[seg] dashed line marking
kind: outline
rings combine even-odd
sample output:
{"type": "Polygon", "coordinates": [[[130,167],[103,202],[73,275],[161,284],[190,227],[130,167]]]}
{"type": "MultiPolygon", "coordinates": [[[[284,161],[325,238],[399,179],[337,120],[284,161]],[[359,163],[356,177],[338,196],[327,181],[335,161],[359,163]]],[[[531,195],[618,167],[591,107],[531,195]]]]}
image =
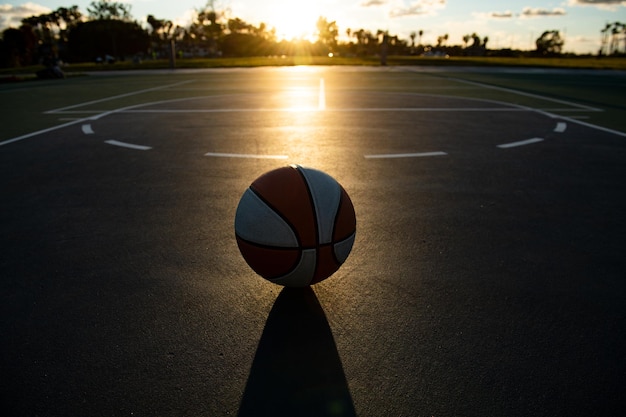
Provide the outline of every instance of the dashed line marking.
{"type": "Polygon", "coordinates": [[[205,154],[205,156],[215,157],[236,158],[260,159],[288,159],[288,155],[268,155],[246,154],[222,153],[216,153],[210,152],[205,154]]]}
{"type": "Polygon", "coordinates": [[[563,122],[558,122],[554,130],[554,132],[561,133],[565,132],[565,131],[567,128],[567,123],[563,122]]]}
{"type": "Polygon", "coordinates": [[[147,146],[128,143],[122,142],[115,140],[106,140],[105,143],[116,146],[133,149],[138,150],[149,150],[153,148],[148,146],[147,146]]]}
{"type": "Polygon", "coordinates": [[[497,145],[498,148],[502,148],[503,149],[516,147],[523,146],[540,142],[544,140],[543,138],[533,138],[525,140],[503,144],[497,145]]]}
{"type": "Polygon", "coordinates": [[[437,151],[435,152],[409,153],[389,154],[365,155],[364,154],[364,158],[369,159],[387,159],[406,158],[425,157],[440,156],[444,156],[448,154],[445,152],[437,151]]]}
{"type": "Polygon", "coordinates": [[[94,132],[90,124],[83,124],[81,128],[83,133],[88,135],[90,134],[94,134],[94,132]]]}

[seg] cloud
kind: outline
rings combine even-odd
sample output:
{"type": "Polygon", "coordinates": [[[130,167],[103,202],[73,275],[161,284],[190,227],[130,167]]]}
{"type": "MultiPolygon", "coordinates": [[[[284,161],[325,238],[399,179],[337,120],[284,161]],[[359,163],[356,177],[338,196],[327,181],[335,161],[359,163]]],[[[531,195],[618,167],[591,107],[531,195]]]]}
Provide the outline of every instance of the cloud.
{"type": "Polygon", "coordinates": [[[52,9],[33,3],[29,2],[21,5],[0,4],[0,30],[3,30],[9,27],[20,27],[22,19],[32,16],[50,13],[52,9]]]}
{"type": "Polygon", "coordinates": [[[391,18],[395,18],[411,16],[425,15],[434,13],[438,9],[442,9],[446,7],[447,0],[419,0],[414,2],[408,6],[395,8],[390,11],[389,15],[391,18]]]}
{"type": "Polygon", "coordinates": [[[492,12],[488,13],[488,17],[495,18],[513,18],[514,16],[514,14],[510,11],[506,11],[504,12],[492,12]]]}
{"type": "Polygon", "coordinates": [[[471,15],[480,20],[503,19],[511,19],[519,17],[519,13],[515,13],[508,10],[500,12],[499,11],[487,12],[473,12],[471,15]]]}
{"type": "Polygon", "coordinates": [[[387,2],[387,0],[366,0],[361,3],[361,6],[364,7],[381,6],[386,4],[387,2]]]}
{"type": "Polygon", "coordinates": [[[551,10],[546,9],[534,8],[527,7],[523,9],[521,16],[526,17],[539,17],[558,16],[562,16],[566,15],[566,11],[561,8],[555,8],[551,10]]]}
{"type": "Polygon", "coordinates": [[[598,8],[610,10],[614,11],[620,6],[626,7],[626,0],[569,0],[569,6],[594,6],[598,8]]]}

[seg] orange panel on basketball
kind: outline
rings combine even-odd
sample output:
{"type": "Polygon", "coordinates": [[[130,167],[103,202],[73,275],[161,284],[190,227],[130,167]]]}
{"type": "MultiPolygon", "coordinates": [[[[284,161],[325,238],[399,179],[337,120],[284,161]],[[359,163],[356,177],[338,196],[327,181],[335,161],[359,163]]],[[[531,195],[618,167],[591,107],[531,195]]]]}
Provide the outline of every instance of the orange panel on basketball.
{"type": "Polygon", "coordinates": [[[317,263],[317,267],[313,278],[310,284],[314,284],[323,280],[331,275],[339,269],[340,265],[336,259],[334,255],[332,246],[328,245],[323,245],[318,250],[317,263]]]}
{"type": "Polygon", "coordinates": [[[277,169],[264,174],[252,183],[250,187],[265,201],[270,205],[284,218],[292,225],[303,247],[313,247],[317,244],[316,225],[313,209],[307,186],[302,176],[295,167],[290,166],[277,169]]]}
{"type": "Polygon", "coordinates": [[[267,279],[279,277],[284,275],[291,271],[296,265],[299,260],[301,253],[300,249],[275,249],[253,245],[237,237],[236,238],[241,253],[248,264],[260,275],[267,279]]]}

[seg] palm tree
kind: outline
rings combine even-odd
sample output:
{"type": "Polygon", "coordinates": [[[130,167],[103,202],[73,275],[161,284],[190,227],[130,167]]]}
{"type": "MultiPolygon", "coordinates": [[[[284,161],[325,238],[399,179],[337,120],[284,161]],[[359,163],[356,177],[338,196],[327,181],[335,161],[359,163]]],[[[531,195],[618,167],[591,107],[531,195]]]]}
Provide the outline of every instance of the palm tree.
{"type": "MultiPolygon", "coordinates": [[[[608,41],[608,33],[611,27],[611,26],[608,22],[603,29],[601,31],[602,35],[601,40],[601,47],[599,53],[599,55],[603,55],[606,46],[608,41]]],[[[608,56],[609,52],[607,49],[607,54],[608,56]]]]}
{"type": "Polygon", "coordinates": [[[614,22],[611,26],[611,35],[610,50],[610,54],[617,54],[619,45],[618,42],[618,36],[621,32],[619,27],[620,23],[618,22],[614,22]]]}
{"type": "Polygon", "coordinates": [[[464,35],[462,39],[463,39],[464,47],[465,48],[467,48],[467,45],[470,39],[471,39],[471,35],[465,34],[467,35],[464,35]]]}

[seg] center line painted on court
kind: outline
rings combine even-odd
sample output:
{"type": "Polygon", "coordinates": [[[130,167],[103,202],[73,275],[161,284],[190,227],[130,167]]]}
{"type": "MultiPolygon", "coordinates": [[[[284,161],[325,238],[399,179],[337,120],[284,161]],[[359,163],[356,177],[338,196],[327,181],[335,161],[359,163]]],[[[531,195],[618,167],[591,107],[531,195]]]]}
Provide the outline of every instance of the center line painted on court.
{"type": "Polygon", "coordinates": [[[565,131],[567,128],[567,123],[563,122],[558,122],[554,130],[554,132],[561,133],[565,132],[565,131]]]}
{"type": "Polygon", "coordinates": [[[503,149],[516,147],[523,146],[531,144],[540,142],[544,140],[543,138],[533,138],[529,139],[520,141],[497,145],[498,148],[502,148],[503,149]]]}
{"type": "Polygon", "coordinates": [[[84,134],[94,134],[94,132],[90,124],[83,124],[81,128],[84,134]]]}
{"type": "Polygon", "coordinates": [[[153,148],[151,147],[142,145],[138,145],[129,143],[122,142],[115,140],[106,140],[105,143],[116,146],[133,149],[138,150],[149,150],[153,148]]]}
{"type": "Polygon", "coordinates": [[[324,78],[320,78],[319,91],[318,111],[324,111],[326,108],[325,84],[324,79],[324,78]]]}
{"type": "Polygon", "coordinates": [[[364,158],[369,159],[386,159],[407,158],[423,157],[440,156],[444,156],[448,153],[439,151],[433,152],[411,153],[387,154],[364,155],[364,158]]]}
{"type": "Polygon", "coordinates": [[[205,156],[216,157],[237,158],[260,159],[288,159],[288,155],[268,155],[246,154],[222,153],[216,153],[210,152],[205,154],[205,156]]]}

